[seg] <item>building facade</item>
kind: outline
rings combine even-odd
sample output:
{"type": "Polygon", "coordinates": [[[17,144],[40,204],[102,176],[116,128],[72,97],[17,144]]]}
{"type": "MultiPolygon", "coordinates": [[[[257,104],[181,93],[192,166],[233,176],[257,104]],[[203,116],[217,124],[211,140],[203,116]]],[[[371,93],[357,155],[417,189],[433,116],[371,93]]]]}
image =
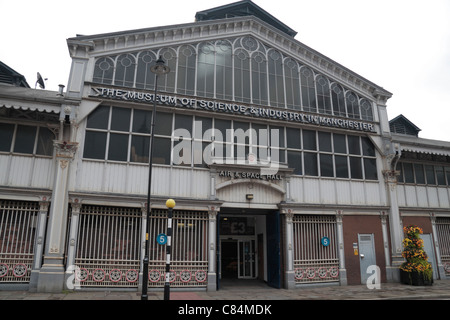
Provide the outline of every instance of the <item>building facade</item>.
{"type": "Polygon", "coordinates": [[[2,139],[0,189],[0,286],[27,286],[30,290],[47,291],[94,288],[142,288],[143,254],[149,249],[149,289],[164,287],[165,248],[156,238],[167,231],[167,198],[175,198],[170,285],[177,288],[219,290],[223,280],[260,279],[275,287],[291,288],[321,283],[345,285],[375,281],[388,282],[400,281],[398,268],[402,261],[402,224],[422,225],[437,279],[450,276],[450,143],[421,139],[409,132],[396,133],[398,121],[388,122],[386,103],[391,93],[294,39],[294,31],[250,1],[239,2],[199,12],[194,23],[71,38],[66,40],[73,61],[65,94],[48,92],[41,100],[27,101],[26,95],[42,95],[44,91],[28,89],[26,94],[0,89],[0,127],[7,140],[2,139]],[[149,171],[150,124],[156,104],[150,210],[147,222],[147,194],[149,171]],[[155,75],[149,70],[161,56],[171,70],[155,82],[155,75]],[[145,248],[146,222],[149,226],[149,248],[145,248]],[[26,110],[35,117],[27,120],[19,110],[26,110]],[[35,134],[22,134],[25,129],[35,134]]]}

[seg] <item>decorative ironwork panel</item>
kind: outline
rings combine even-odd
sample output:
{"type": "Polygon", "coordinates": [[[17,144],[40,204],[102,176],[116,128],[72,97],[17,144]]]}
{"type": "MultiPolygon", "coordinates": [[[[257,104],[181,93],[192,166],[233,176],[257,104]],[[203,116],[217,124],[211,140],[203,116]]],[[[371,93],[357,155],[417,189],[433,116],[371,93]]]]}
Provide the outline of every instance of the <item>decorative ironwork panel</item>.
{"type": "MultiPolygon", "coordinates": [[[[208,212],[182,211],[174,210],[172,232],[172,254],[171,259],[172,281],[171,286],[176,287],[204,287],[207,283],[208,259],[208,212]]],[[[167,232],[167,210],[153,210],[150,222],[150,242],[149,287],[163,287],[165,282],[166,245],[161,245],[156,242],[156,235],[167,232]]]]}
{"type": "Polygon", "coordinates": [[[448,276],[450,276],[450,218],[436,218],[436,226],[437,236],[440,250],[440,255],[442,263],[444,267],[445,273],[448,276]]]}
{"type": "Polygon", "coordinates": [[[307,215],[295,215],[293,219],[294,241],[293,250],[294,248],[294,274],[296,283],[334,282],[339,280],[339,262],[337,246],[336,221],[335,216],[307,215]]]}
{"type": "Polygon", "coordinates": [[[0,200],[0,283],[29,283],[34,255],[34,247],[39,209],[39,204],[35,202],[0,200]]]}
{"type": "Polygon", "coordinates": [[[142,214],[140,209],[135,208],[89,206],[82,206],[79,220],[75,259],[75,285],[82,287],[137,287],[140,264],[141,224],[142,214]]]}

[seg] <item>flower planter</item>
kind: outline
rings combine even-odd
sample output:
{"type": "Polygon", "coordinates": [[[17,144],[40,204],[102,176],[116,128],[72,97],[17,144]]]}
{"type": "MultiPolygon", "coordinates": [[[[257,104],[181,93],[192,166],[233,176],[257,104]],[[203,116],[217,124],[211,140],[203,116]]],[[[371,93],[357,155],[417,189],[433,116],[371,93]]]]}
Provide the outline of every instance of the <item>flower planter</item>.
{"type": "Polygon", "coordinates": [[[420,286],[429,286],[433,284],[433,280],[432,277],[429,279],[425,278],[425,277],[424,273],[416,271],[409,272],[403,271],[405,270],[400,270],[400,279],[401,283],[409,285],[420,286]]]}

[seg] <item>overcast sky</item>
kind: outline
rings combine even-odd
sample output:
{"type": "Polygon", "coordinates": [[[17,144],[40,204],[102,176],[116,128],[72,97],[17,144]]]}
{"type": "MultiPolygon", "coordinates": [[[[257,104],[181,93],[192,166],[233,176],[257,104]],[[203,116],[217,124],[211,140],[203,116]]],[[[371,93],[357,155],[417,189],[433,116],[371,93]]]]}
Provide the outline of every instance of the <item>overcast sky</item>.
{"type": "MultiPolygon", "coordinates": [[[[253,0],[256,4],[299,33],[295,39],[391,92],[394,96],[387,102],[389,120],[401,113],[422,130],[418,137],[450,141],[450,0],[253,0]]],[[[59,84],[67,85],[71,61],[65,39],[81,34],[88,35],[193,22],[196,12],[235,2],[234,0],[167,0],[163,1],[141,0],[116,1],[90,0],[65,1],[57,0],[0,0],[0,10],[2,14],[0,33],[0,60],[24,76],[31,87],[35,86],[37,71],[46,79],[46,89],[57,91],[59,84]]]]}

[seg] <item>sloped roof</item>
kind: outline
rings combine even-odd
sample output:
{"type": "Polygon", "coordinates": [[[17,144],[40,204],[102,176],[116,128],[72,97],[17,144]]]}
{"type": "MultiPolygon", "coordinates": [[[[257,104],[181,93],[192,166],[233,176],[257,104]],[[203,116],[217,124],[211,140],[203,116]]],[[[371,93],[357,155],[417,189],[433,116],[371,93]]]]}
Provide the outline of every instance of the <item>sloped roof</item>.
{"type": "Polygon", "coordinates": [[[389,121],[390,128],[391,132],[396,133],[402,134],[413,135],[417,137],[419,132],[421,129],[419,128],[404,116],[404,115],[401,114],[389,121]]]}
{"type": "Polygon", "coordinates": [[[197,12],[195,16],[196,21],[201,21],[212,20],[235,17],[242,16],[255,16],[259,18],[265,22],[269,24],[292,37],[296,36],[297,32],[293,30],[257,5],[250,0],[243,0],[240,1],[206,10],[197,12]]]}
{"type": "Polygon", "coordinates": [[[10,67],[4,63],[0,61],[0,82],[20,87],[30,88],[24,76],[14,70],[10,67]]]}

